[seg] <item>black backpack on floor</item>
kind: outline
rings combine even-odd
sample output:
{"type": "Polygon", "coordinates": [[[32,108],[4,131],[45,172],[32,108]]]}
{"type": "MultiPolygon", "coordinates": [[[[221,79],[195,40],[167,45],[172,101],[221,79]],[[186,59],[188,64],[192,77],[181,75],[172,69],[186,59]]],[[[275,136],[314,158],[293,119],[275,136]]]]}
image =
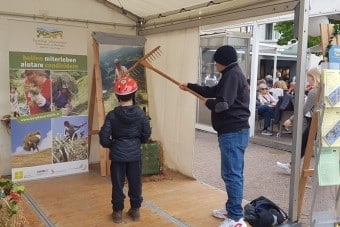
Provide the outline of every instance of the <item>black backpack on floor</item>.
{"type": "Polygon", "coordinates": [[[244,207],[244,220],[246,221],[254,227],[270,227],[275,225],[282,224],[288,217],[288,216],[285,211],[264,196],[260,196],[249,203],[244,207]]]}

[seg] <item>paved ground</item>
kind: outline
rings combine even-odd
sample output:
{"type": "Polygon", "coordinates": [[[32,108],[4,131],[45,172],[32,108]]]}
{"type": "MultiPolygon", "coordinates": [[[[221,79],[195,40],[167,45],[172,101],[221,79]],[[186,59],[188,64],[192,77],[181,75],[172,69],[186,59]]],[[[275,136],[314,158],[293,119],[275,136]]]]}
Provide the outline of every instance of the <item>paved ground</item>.
{"type": "MultiPolygon", "coordinates": [[[[250,201],[262,195],[267,197],[276,203],[288,213],[289,199],[290,175],[283,174],[276,166],[276,161],[289,162],[291,158],[291,147],[292,135],[282,135],[282,137],[256,135],[251,141],[245,155],[245,172],[244,195],[244,199],[250,201]]],[[[225,191],[224,184],[220,176],[220,157],[216,134],[200,131],[196,131],[196,139],[194,161],[194,175],[198,180],[225,191]]],[[[321,193],[316,193],[312,187],[314,184],[312,178],[309,178],[306,187],[302,213],[300,220],[303,226],[310,226],[310,214],[314,195],[317,195],[316,204],[332,204],[335,200],[335,190],[331,189],[321,193]]],[[[220,201],[222,207],[224,201],[220,201]]],[[[323,208],[315,208],[314,211],[317,209],[325,209],[323,208]]]]}

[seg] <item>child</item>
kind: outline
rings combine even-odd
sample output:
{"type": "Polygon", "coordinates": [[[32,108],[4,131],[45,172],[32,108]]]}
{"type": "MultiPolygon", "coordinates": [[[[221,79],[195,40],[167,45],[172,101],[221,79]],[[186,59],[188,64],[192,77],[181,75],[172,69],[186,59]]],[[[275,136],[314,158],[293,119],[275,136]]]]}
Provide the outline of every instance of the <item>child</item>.
{"type": "Polygon", "coordinates": [[[151,134],[150,122],[144,112],[135,103],[135,93],[137,90],[137,84],[135,80],[128,76],[118,80],[115,84],[114,91],[120,104],[107,114],[103,125],[100,130],[99,134],[100,144],[106,148],[110,148],[110,152],[109,156],[111,161],[110,172],[111,170],[112,192],[112,200],[111,200],[113,212],[112,214],[113,222],[118,223],[122,222],[122,211],[124,208],[124,200],[125,196],[123,192],[124,182],[126,176],[128,183],[128,194],[130,198],[130,208],[127,214],[135,221],[140,221],[140,216],[139,209],[143,200],[142,196],[141,163],[141,143],[146,143],[151,134]]]}

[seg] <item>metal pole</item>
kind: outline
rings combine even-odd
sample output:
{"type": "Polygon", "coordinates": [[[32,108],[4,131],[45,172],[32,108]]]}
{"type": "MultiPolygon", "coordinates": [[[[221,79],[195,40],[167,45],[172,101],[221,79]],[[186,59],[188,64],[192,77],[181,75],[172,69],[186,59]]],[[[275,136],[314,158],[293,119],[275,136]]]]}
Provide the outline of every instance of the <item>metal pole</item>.
{"type": "Polygon", "coordinates": [[[273,82],[274,84],[277,78],[276,76],[277,72],[277,59],[278,61],[277,52],[277,48],[275,48],[274,62],[273,69],[273,76],[272,74],[273,78],[273,82]]]}
{"type": "Polygon", "coordinates": [[[259,38],[258,26],[257,22],[253,22],[253,43],[252,48],[251,69],[250,90],[250,106],[249,108],[251,112],[251,115],[249,119],[250,127],[250,135],[252,138],[255,134],[255,124],[256,126],[255,119],[256,104],[257,84],[257,80],[258,64],[259,44],[258,46],[259,41],[258,36],[259,38]]]}
{"type": "Polygon", "coordinates": [[[293,142],[292,159],[291,166],[292,168],[290,180],[289,216],[289,221],[293,223],[298,221],[298,195],[300,175],[301,153],[301,137],[303,130],[303,117],[304,95],[306,76],[307,49],[308,29],[308,24],[310,4],[309,0],[300,0],[298,6],[298,15],[295,14],[295,17],[298,17],[298,24],[294,24],[298,27],[298,43],[297,64],[296,91],[294,107],[293,142]]]}

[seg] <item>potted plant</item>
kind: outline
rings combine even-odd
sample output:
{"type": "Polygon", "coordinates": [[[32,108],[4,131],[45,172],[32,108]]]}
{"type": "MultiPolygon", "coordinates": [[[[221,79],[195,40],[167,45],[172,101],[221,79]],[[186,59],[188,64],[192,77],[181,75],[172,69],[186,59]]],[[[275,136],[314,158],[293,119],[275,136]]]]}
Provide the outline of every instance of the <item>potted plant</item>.
{"type": "Polygon", "coordinates": [[[10,180],[6,179],[0,177],[0,226],[20,226],[26,223],[27,223],[26,220],[22,214],[20,203],[22,195],[24,192],[24,186],[20,186],[16,184],[10,180]]]}

